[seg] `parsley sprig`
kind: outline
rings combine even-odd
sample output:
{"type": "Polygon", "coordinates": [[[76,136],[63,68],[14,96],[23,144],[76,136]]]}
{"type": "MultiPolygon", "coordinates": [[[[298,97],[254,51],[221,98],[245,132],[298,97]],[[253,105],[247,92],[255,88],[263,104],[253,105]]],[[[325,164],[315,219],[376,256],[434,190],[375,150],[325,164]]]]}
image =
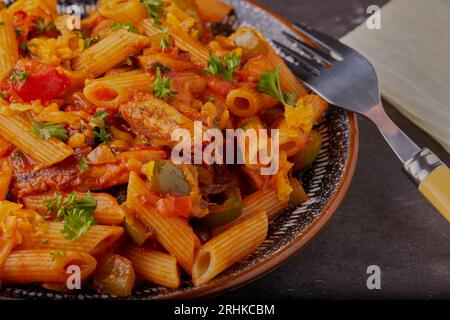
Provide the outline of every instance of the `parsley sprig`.
{"type": "Polygon", "coordinates": [[[161,26],[161,17],[164,11],[164,1],[162,0],[141,0],[141,2],[145,7],[147,9],[148,15],[154,22],[157,26],[161,26]]]}
{"type": "Polygon", "coordinates": [[[257,90],[270,96],[280,101],[284,105],[290,105],[292,106],[296,104],[296,97],[295,93],[287,93],[283,94],[280,83],[279,77],[279,73],[281,66],[278,66],[276,69],[270,70],[263,74],[260,78],[257,85],[257,90]]]}
{"type": "Polygon", "coordinates": [[[234,51],[231,56],[225,54],[221,57],[216,57],[209,51],[209,57],[210,61],[209,61],[207,70],[204,70],[204,73],[213,76],[219,76],[233,83],[233,74],[240,65],[241,63],[241,58],[234,51]]]}
{"type": "Polygon", "coordinates": [[[111,135],[107,119],[110,115],[108,112],[104,111],[98,111],[94,116],[91,121],[91,123],[93,127],[93,132],[95,139],[96,145],[99,145],[104,143],[108,143],[111,139],[111,135]]]}
{"type": "Polygon", "coordinates": [[[47,140],[51,138],[52,137],[56,138],[62,141],[67,141],[68,139],[68,132],[65,128],[63,124],[43,123],[33,122],[31,131],[36,139],[47,140]]]}
{"type": "Polygon", "coordinates": [[[170,35],[166,37],[164,36],[163,36],[160,43],[160,47],[162,51],[165,51],[171,48],[170,37],[170,35]]]}
{"type": "Polygon", "coordinates": [[[89,169],[89,164],[86,158],[83,156],[80,161],[77,165],[77,168],[81,171],[88,171],[89,169]]]}
{"type": "Polygon", "coordinates": [[[112,30],[114,31],[120,29],[124,29],[130,32],[140,34],[140,32],[136,26],[129,22],[122,24],[119,22],[114,22],[114,23],[111,27],[112,30]]]}
{"type": "Polygon", "coordinates": [[[85,37],[83,40],[85,50],[86,49],[90,48],[91,46],[100,40],[100,38],[99,36],[96,36],[92,37],[85,37]]]}
{"type": "Polygon", "coordinates": [[[10,75],[9,74],[8,80],[11,84],[15,84],[19,83],[20,84],[24,84],[30,75],[28,72],[20,70],[13,70],[10,75]]]}
{"type": "Polygon", "coordinates": [[[156,73],[156,79],[152,85],[154,95],[158,98],[167,101],[173,98],[177,93],[178,92],[170,89],[170,88],[172,84],[172,79],[167,78],[163,76],[162,76],[160,68],[157,68],[156,73]]]}
{"type": "Polygon", "coordinates": [[[58,219],[62,219],[63,227],[62,234],[71,240],[76,240],[80,237],[88,232],[92,226],[96,224],[96,221],[93,215],[97,205],[96,200],[89,194],[81,198],[77,197],[77,192],[73,192],[64,203],[62,196],[60,195],[53,199],[43,203],[47,206],[47,214],[54,213],[58,219]]]}

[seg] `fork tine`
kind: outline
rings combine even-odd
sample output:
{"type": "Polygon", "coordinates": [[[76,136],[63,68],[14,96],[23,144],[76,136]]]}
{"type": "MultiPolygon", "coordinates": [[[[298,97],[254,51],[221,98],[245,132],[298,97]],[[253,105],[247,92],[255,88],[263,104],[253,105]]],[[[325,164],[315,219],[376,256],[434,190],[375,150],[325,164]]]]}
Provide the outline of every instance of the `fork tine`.
{"type": "Polygon", "coordinates": [[[283,34],[290,40],[296,44],[303,50],[313,56],[321,60],[322,60],[331,65],[335,62],[337,61],[332,56],[313,47],[302,41],[302,40],[287,32],[283,31],[283,34]]]}
{"type": "Polygon", "coordinates": [[[290,70],[299,78],[303,81],[303,83],[307,86],[312,90],[314,90],[310,87],[310,83],[314,83],[314,78],[313,80],[314,75],[309,71],[308,71],[300,66],[298,66],[291,62],[285,59],[284,58],[285,63],[290,70]]]}
{"type": "Polygon", "coordinates": [[[331,51],[339,55],[343,58],[344,55],[353,50],[336,39],[314,29],[301,23],[297,22],[293,24],[294,26],[312,40],[318,43],[326,48],[331,51]]]}
{"type": "Polygon", "coordinates": [[[285,53],[290,56],[294,58],[301,64],[312,72],[317,75],[320,75],[321,72],[325,70],[324,66],[309,58],[300,54],[279,42],[275,40],[274,43],[277,46],[285,53]]]}

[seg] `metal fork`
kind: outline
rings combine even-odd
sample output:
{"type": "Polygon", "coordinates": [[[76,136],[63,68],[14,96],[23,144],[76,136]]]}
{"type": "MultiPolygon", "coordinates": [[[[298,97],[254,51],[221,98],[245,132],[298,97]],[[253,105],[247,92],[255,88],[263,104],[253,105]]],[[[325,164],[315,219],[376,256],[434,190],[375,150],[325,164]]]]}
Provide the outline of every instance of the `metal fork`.
{"type": "Polygon", "coordinates": [[[377,75],[374,68],[369,61],[356,51],[337,40],[325,34],[299,23],[293,25],[305,36],[314,43],[314,47],[306,43],[296,36],[285,32],[285,36],[295,44],[297,49],[290,48],[277,41],[273,41],[278,48],[298,63],[294,63],[285,58],[288,65],[295,74],[300,77],[309,88],[331,104],[338,107],[363,115],[372,121],[378,128],[403,164],[404,171],[421,192],[450,223],[450,170],[438,157],[427,148],[421,149],[404,133],[399,129],[386,113],[382,105],[377,75]]]}

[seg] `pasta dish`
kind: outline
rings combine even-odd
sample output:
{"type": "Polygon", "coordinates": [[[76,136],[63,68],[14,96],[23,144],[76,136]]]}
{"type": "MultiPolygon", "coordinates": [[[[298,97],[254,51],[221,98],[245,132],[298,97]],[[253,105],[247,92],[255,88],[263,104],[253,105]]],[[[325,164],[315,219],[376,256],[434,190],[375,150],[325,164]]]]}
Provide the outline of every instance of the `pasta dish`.
{"type": "MultiPolygon", "coordinates": [[[[229,5],[213,0],[102,0],[82,19],[70,13],[58,12],[56,0],[18,0],[8,7],[0,5],[0,282],[13,285],[34,284],[52,291],[63,292],[88,288],[101,293],[124,297],[131,295],[135,287],[144,282],[170,288],[179,288],[185,279],[197,286],[205,285],[229,267],[254,252],[266,238],[269,222],[288,208],[294,208],[309,199],[297,175],[315,161],[322,146],[321,135],[316,129],[328,107],[327,103],[316,95],[308,93],[260,31],[247,26],[232,28],[225,22],[233,10],[229,5]],[[218,154],[203,142],[186,149],[191,163],[174,161],[173,155],[178,143],[172,136],[181,129],[193,135],[197,127],[201,132],[211,130],[222,137],[229,130],[239,131],[246,139],[259,138],[268,130],[267,146],[277,146],[277,171],[269,175],[260,173],[268,164],[249,159],[261,159],[267,148],[255,142],[236,147],[243,156],[241,163],[208,162],[206,157],[190,157],[194,150],[218,154]]],[[[235,148],[225,150],[226,155],[234,154],[235,148]]]]}

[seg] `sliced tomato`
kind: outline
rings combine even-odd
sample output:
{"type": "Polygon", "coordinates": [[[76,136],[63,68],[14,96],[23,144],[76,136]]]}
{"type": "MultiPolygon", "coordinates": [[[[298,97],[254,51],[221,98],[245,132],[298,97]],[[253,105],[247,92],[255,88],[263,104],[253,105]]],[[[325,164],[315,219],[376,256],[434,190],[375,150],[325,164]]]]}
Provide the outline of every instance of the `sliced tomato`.
{"type": "Polygon", "coordinates": [[[170,216],[183,217],[188,218],[193,210],[193,206],[191,197],[187,196],[183,196],[179,197],[169,197],[161,199],[157,202],[157,206],[158,212],[164,215],[170,216]]]}
{"type": "Polygon", "coordinates": [[[41,100],[42,104],[61,97],[70,86],[71,82],[67,77],[59,72],[55,67],[43,64],[37,61],[26,59],[21,59],[17,64],[14,72],[19,73],[24,71],[27,75],[23,81],[17,81],[9,82],[13,91],[25,102],[31,102],[35,100],[41,100]]]}

